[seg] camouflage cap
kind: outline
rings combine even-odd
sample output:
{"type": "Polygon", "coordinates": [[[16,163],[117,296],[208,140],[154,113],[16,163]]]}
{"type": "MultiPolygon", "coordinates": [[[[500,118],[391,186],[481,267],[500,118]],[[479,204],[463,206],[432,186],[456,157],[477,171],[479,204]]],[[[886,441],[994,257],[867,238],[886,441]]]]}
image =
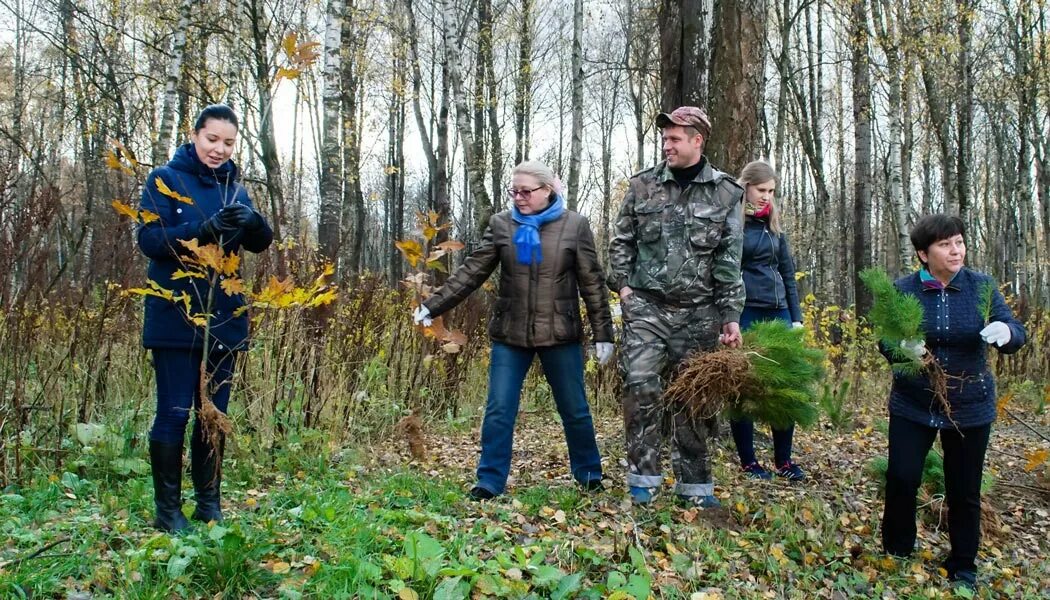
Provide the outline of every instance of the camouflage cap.
{"type": "Polygon", "coordinates": [[[696,128],[705,139],[709,137],[711,130],[711,123],[705,111],[701,108],[693,106],[683,106],[677,108],[670,113],[662,113],[658,114],[655,120],[656,126],[661,129],[671,125],[675,125],[696,128]]]}

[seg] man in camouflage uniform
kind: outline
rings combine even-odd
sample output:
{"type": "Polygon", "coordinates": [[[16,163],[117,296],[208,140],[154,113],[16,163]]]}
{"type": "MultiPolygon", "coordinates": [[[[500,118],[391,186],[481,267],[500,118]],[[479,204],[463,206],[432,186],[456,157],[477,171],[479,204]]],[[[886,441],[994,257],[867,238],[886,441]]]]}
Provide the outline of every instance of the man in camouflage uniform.
{"type": "Polygon", "coordinates": [[[629,471],[627,478],[633,500],[641,504],[651,501],[653,490],[662,484],[661,447],[665,436],[671,437],[671,460],[676,482],[675,493],[701,507],[717,506],[709,461],[706,424],[692,420],[683,410],[665,410],[662,396],[665,380],[687,353],[714,349],[719,342],[735,347],[740,345],[739,318],[745,298],[740,266],[742,243],[742,189],[732,177],[712,167],[702,152],[712,128],[702,108],[681,107],[669,114],[661,113],[655,120],[662,133],[665,162],[632,176],[611,240],[609,287],[620,294],[624,326],[620,366],[625,380],[623,401],[629,471]]]}

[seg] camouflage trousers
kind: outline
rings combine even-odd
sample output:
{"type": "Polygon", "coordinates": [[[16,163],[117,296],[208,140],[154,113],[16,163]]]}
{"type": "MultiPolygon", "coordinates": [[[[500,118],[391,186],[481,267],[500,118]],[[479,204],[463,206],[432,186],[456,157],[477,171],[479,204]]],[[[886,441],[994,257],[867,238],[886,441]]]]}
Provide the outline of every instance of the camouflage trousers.
{"type": "Polygon", "coordinates": [[[669,440],[672,469],[676,480],[675,493],[696,496],[712,495],[714,490],[708,447],[708,431],[712,423],[695,421],[685,411],[668,409],[662,397],[667,378],[680,361],[693,351],[714,349],[718,342],[722,319],[714,306],[678,307],[664,305],[635,292],[623,302],[624,329],[620,353],[620,367],[624,380],[623,403],[628,467],[627,484],[634,487],[659,487],[663,481],[661,466],[661,451],[664,440],[669,440]]]}

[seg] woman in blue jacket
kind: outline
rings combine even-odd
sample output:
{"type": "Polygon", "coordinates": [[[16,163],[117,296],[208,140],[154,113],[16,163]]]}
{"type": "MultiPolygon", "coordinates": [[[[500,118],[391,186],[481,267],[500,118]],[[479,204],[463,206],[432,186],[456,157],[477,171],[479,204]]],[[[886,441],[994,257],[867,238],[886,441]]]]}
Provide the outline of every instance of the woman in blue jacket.
{"type": "MultiPolygon", "coordinates": [[[[745,219],[741,269],[746,292],[746,301],[740,324],[742,331],[759,321],[779,320],[790,323],[795,327],[802,327],[802,317],[795,280],[795,267],[786,235],[782,231],[774,198],[779,177],[769,163],[760,160],[746,164],[738,180],[745,190],[745,219]]],[[[754,423],[749,420],[730,420],[730,426],[743,471],[754,478],[769,479],[773,476],[757,460],[754,449],[754,423]]],[[[794,427],[782,430],[772,428],[775,470],[778,475],[793,480],[800,480],[805,477],[803,470],[791,460],[794,427]]]]}
{"type": "MultiPolygon", "coordinates": [[[[170,161],[150,173],[143,187],[141,208],[156,214],[160,218],[142,226],[137,235],[139,248],[149,258],[148,279],[177,296],[187,294],[190,306],[155,296],[146,296],[142,345],[151,350],[156,379],[157,412],[150,433],[150,454],[156,506],[155,526],[166,531],[179,531],[189,525],[181,510],[181,491],[183,440],[191,411],[200,407],[201,365],[207,355],[208,395],[219,410],[226,413],[236,353],[247,349],[248,317],[242,310],[246,302],[240,293],[227,293],[218,281],[176,276],[177,271],[186,270],[183,260],[189,253],[183,243],[195,240],[199,245],[218,244],[227,253],[237,253],[243,248],[256,253],[265,250],[272,242],[273,232],[262,216],[255,211],[245,188],[238,183],[238,169],[230,159],[238,133],[238,116],[225,104],[206,107],[197,118],[190,142],[178,148],[170,161]],[[208,315],[208,329],[191,321],[190,315],[208,315]]],[[[191,463],[196,505],[192,518],[205,522],[222,520],[219,497],[223,443],[212,449],[202,435],[199,419],[195,419],[191,440],[191,463]]]]}
{"type": "Polygon", "coordinates": [[[916,538],[916,498],[926,457],[938,433],[941,439],[951,552],[944,566],[951,580],[970,588],[976,587],[976,556],[980,538],[981,484],[985,453],[996,412],[995,381],[987,366],[987,346],[1006,354],[1016,352],[1026,342],[1026,334],[989,276],[965,268],[964,224],[959,217],[936,214],[920,218],[909,235],[923,268],[896,281],[896,288],[919,299],[924,309],[923,328],[925,341],[904,341],[901,350],[917,359],[931,352],[948,377],[947,398],[951,414],[946,414],[925,374],[894,373],[889,402],[889,453],[882,535],[885,552],[904,557],[912,553],[916,538]],[[990,304],[980,300],[987,291],[991,292],[990,304]]]}

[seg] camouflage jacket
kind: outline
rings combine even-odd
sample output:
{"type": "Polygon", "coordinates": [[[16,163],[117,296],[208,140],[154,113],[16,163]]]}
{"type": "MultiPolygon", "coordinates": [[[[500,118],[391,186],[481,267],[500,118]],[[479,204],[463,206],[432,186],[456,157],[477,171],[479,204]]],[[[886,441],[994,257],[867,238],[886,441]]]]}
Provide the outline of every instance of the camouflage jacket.
{"type": "Polygon", "coordinates": [[[662,303],[679,306],[714,305],[720,312],[723,323],[738,322],[746,298],[741,274],[743,190],[732,177],[712,167],[704,158],[705,163],[701,171],[684,190],[679,187],[670,169],[663,163],[632,176],[609,245],[609,288],[617,292],[626,285],[662,303]]]}

